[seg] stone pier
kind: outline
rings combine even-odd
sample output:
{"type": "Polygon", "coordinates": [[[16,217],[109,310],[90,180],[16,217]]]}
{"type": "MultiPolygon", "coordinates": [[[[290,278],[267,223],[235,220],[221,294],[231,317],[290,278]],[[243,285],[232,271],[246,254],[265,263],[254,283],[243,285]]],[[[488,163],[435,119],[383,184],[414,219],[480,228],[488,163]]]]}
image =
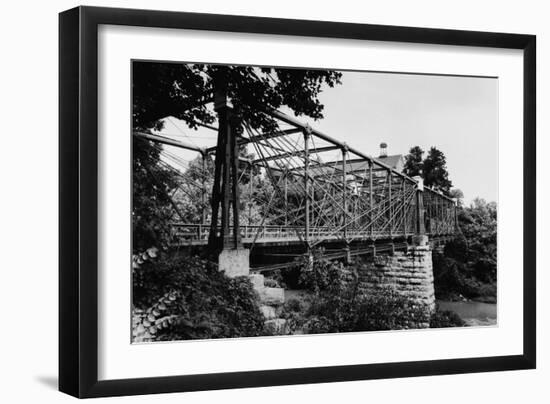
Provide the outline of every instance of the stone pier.
{"type": "MultiPolygon", "coordinates": [[[[364,293],[370,294],[377,293],[384,293],[389,287],[399,294],[409,299],[415,304],[426,307],[426,319],[435,311],[435,303],[434,282],[432,258],[432,252],[428,242],[427,236],[418,236],[413,239],[414,244],[405,252],[396,252],[391,255],[377,255],[366,259],[358,269],[360,287],[364,293]]],[[[415,325],[419,328],[430,327],[427,320],[415,325]]]]}

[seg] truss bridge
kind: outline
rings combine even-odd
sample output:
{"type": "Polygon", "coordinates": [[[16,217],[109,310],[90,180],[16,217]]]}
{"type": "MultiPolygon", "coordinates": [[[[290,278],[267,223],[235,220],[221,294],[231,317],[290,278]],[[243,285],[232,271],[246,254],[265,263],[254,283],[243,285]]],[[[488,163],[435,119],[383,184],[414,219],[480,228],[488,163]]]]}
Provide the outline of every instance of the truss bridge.
{"type": "Polygon", "coordinates": [[[218,116],[218,127],[204,125],[216,133],[217,141],[214,147],[200,147],[184,141],[149,133],[134,132],[134,136],[158,149],[163,166],[173,172],[178,180],[177,190],[171,195],[174,212],[169,228],[173,248],[208,247],[220,250],[244,248],[267,255],[271,252],[287,251],[289,256],[295,256],[319,247],[325,248],[335,257],[375,252],[376,247],[380,250],[406,247],[411,237],[425,234],[432,240],[443,240],[453,236],[457,228],[456,201],[440,192],[425,186],[420,177],[411,178],[382,158],[376,158],[313,128],[286,114],[275,110],[257,111],[273,120],[276,129],[266,133],[255,129],[248,122],[240,121],[234,116],[231,106],[223,96],[218,96],[213,106],[218,116]],[[172,146],[195,154],[195,158],[185,161],[170,150],[172,146]]]}

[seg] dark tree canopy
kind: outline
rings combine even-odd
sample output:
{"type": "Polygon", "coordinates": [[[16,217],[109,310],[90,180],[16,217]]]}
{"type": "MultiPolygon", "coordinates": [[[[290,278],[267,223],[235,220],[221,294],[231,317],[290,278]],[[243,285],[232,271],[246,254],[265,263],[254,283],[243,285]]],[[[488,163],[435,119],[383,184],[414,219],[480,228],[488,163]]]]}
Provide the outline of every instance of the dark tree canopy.
{"type": "Polygon", "coordinates": [[[452,182],[448,179],[448,172],[446,166],[446,160],[445,155],[441,151],[434,147],[431,147],[423,163],[423,168],[425,185],[437,188],[448,194],[452,186],[452,182]]]}
{"type": "Polygon", "coordinates": [[[411,177],[418,176],[422,174],[423,166],[423,157],[424,151],[418,146],[414,146],[409,150],[409,154],[405,156],[405,160],[404,171],[405,174],[411,177]]]}
{"type": "Polygon", "coordinates": [[[215,114],[204,105],[205,101],[211,100],[216,90],[222,90],[226,92],[239,116],[254,128],[272,128],[272,121],[262,114],[258,114],[258,110],[265,108],[279,108],[287,105],[297,116],[304,115],[317,119],[322,118],[323,105],[319,101],[318,96],[324,83],[330,87],[340,83],[341,73],[328,70],[309,70],[243,66],[227,66],[200,64],[188,64],[145,62],[134,62],[133,67],[133,124],[135,129],[159,128],[161,118],[171,116],[184,121],[192,128],[196,127],[198,122],[209,124],[215,121],[215,114]]]}
{"type": "Polygon", "coordinates": [[[497,260],[497,206],[495,202],[488,202],[477,197],[469,206],[460,207],[458,211],[458,221],[461,231],[460,236],[446,244],[444,256],[434,255],[434,275],[436,296],[441,299],[453,298],[454,294],[458,293],[469,298],[490,302],[496,302],[497,260]]]}
{"type": "Polygon", "coordinates": [[[419,175],[423,177],[425,186],[437,188],[448,195],[452,187],[452,183],[449,179],[449,174],[446,167],[446,159],[444,153],[432,146],[423,160],[424,151],[418,146],[415,146],[410,149],[409,154],[405,156],[404,174],[412,177],[419,175]]]}

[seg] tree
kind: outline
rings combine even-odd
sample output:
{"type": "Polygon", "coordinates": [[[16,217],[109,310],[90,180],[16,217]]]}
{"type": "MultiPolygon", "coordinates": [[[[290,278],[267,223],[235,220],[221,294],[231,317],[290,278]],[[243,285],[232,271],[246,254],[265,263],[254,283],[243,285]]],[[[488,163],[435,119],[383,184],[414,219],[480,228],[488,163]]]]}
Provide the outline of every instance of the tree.
{"type": "Polygon", "coordinates": [[[424,151],[418,146],[414,146],[409,150],[409,154],[405,156],[405,160],[404,171],[405,174],[411,177],[422,175],[423,169],[423,157],[424,151]]]}
{"type": "Polygon", "coordinates": [[[445,193],[448,194],[452,186],[452,182],[448,179],[448,172],[446,166],[446,160],[445,155],[441,151],[434,147],[431,147],[426,158],[424,160],[423,164],[424,182],[426,186],[434,187],[439,189],[445,193]]]}
{"type": "Polygon", "coordinates": [[[463,200],[464,196],[463,191],[457,188],[454,188],[449,191],[449,196],[457,200],[457,205],[458,207],[462,207],[463,205],[463,200]]]}
{"type": "MultiPolygon", "coordinates": [[[[196,128],[201,124],[210,124],[216,121],[215,112],[207,106],[217,90],[224,91],[231,100],[236,115],[254,129],[268,132],[276,129],[274,121],[260,111],[271,108],[277,109],[284,105],[292,109],[296,115],[304,115],[317,119],[322,118],[323,107],[318,98],[323,86],[331,87],[340,83],[341,73],[328,70],[308,70],[242,66],[145,62],[133,62],[133,130],[149,131],[162,129],[164,118],[171,116],[184,121],[191,128],[196,128]]],[[[176,188],[175,175],[159,165],[159,147],[151,142],[137,139],[134,143],[134,198],[133,202],[134,252],[139,252],[156,244],[166,245],[168,241],[165,227],[169,211],[175,203],[170,199],[176,188]]]]}
{"type": "Polygon", "coordinates": [[[469,298],[482,299],[486,301],[494,301],[496,297],[497,257],[497,206],[495,202],[488,203],[480,198],[476,198],[469,206],[458,208],[458,221],[461,231],[461,235],[448,243],[445,248],[444,256],[434,255],[434,275],[436,294],[440,298],[447,298],[454,293],[459,293],[469,298]]]}
{"type": "Polygon", "coordinates": [[[330,87],[340,83],[341,73],[329,70],[311,70],[242,66],[223,66],[217,65],[144,62],[134,62],[133,67],[133,128],[145,130],[162,127],[161,119],[170,116],[184,121],[192,128],[196,128],[199,123],[213,123],[216,118],[215,113],[205,105],[212,99],[216,91],[224,90],[231,101],[235,112],[254,129],[274,129],[272,119],[258,111],[271,108],[277,109],[284,105],[292,109],[297,116],[304,115],[317,119],[322,118],[323,107],[318,98],[324,84],[330,87]]]}
{"type": "Polygon", "coordinates": [[[423,177],[425,186],[434,187],[439,189],[448,195],[452,186],[452,182],[448,178],[448,172],[446,166],[446,160],[445,155],[441,151],[434,147],[431,147],[425,159],[423,159],[424,151],[418,146],[414,146],[409,150],[409,154],[405,156],[404,173],[411,177],[419,175],[423,177]]]}
{"type": "Polygon", "coordinates": [[[174,174],[161,167],[157,164],[159,157],[159,149],[139,138],[134,138],[133,142],[132,213],[133,241],[132,245],[134,254],[139,254],[151,247],[167,248],[170,240],[170,231],[168,223],[173,214],[170,199],[170,195],[175,188],[177,183],[174,174]]]}

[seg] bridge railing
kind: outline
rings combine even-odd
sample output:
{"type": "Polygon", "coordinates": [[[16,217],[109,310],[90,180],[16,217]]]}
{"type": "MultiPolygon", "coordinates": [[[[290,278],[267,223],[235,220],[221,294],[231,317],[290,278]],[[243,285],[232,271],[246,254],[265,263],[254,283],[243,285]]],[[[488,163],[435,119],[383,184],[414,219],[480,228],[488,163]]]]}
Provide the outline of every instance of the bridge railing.
{"type": "Polygon", "coordinates": [[[424,216],[426,233],[430,235],[451,235],[456,232],[457,220],[457,208],[455,200],[441,193],[429,188],[425,187],[423,193],[424,209],[424,216]]]}
{"type": "MultiPolygon", "coordinates": [[[[305,239],[303,228],[300,226],[278,226],[270,225],[260,226],[250,225],[239,226],[241,240],[246,244],[256,243],[283,242],[302,243],[305,239]]],[[[334,228],[327,226],[311,228],[308,235],[309,241],[313,243],[321,243],[325,241],[341,241],[345,243],[346,239],[361,240],[371,240],[395,238],[396,239],[403,239],[415,234],[411,230],[404,233],[391,235],[388,231],[379,229],[373,230],[369,229],[361,230],[348,229],[346,233],[342,232],[334,232],[334,228]]],[[[209,236],[210,228],[210,224],[190,224],[174,223],[171,225],[172,231],[172,245],[176,246],[195,245],[202,245],[207,243],[209,236]]],[[[230,227],[230,235],[233,234],[234,228],[230,227]]]]}

